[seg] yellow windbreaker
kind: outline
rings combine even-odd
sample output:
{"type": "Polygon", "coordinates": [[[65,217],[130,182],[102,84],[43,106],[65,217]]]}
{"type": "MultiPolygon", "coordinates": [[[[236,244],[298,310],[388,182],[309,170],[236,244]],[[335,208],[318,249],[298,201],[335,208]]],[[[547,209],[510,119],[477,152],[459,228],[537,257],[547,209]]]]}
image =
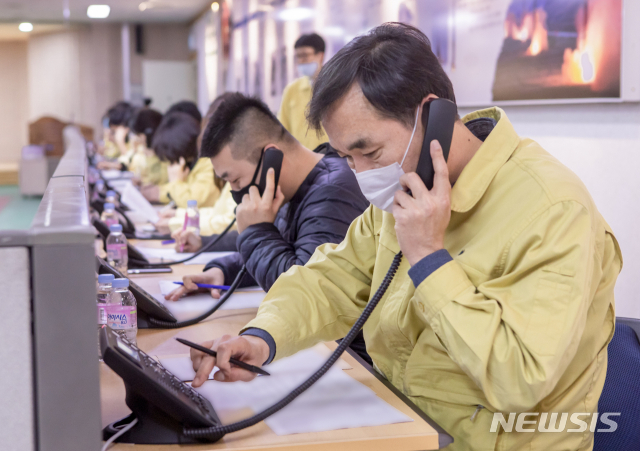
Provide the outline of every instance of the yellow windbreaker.
{"type": "MultiPolygon", "coordinates": [[[[526,426],[536,432],[490,432],[493,413],[528,412],[595,413],[606,374],[608,345],[614,330],[614,286],[622,264],[621,252],[613,235],[580,179],[533,141],[519,138],[502,109],[494,108],[470,114],[464,120],[492,116],[499,122],[452,187],[452,217],[445,236],[445,247],[454,259],[439,268],[415,288],[407,272],[411,265],[404,258],[386,294],[364,327],[364,337],[375,368],[455,438],[451,450],[591,450],[593,445],[593,432],[540,433],[536,426],[526,426]]],[[[398,249],[393,216],[372,206],[353,222],[343,243],[320,246],[305,267],[294,266],[276,281],[249,327],[263,328],[274,337],[278,359],[320,342],[338,339],[345,335],[383,279],[398,249]]],[[[578,427],[568,421],[565,430],[578,427]]]]}
{"type": "MultiPolygon", "coordinates": [[[[237,205],[232,197],[229,183],[225,183],[222,189],[220,196],[213,207],[209,207],[199,208],[200,218],[200,234],[203,236],[208,236],[220,234],[235,217],[235,209],[237,205]]],[[[171,232],[183,227],[185,217],[186,209],[178,208],[175,216],[169,220],[169,225],[171,232]]],[[[230,230],[236,230],[238,225],[234,224],[230,230]]]]}
{"type": "Polygon", "coordinates": [[[280,109],[278,113],[278,118],[285,128],[304,146],[313,151],[319,145],[329,141],[323,129],[319,137],[315,130],[309,129],[309,125],[306,117],[307,108],[312,96],[312,88],[309,77],[304,76],[295,80],[284,88],[280,109]]]}
{"type": "Polygon", "coordinates": [[[170,182],[160,186],[160,191],[159,200],[163,203],[169,203],[172,198],[175,202],[177,207],[186,209],[188,200],[196,200],[199,208],[206,207],[212,207],[220,195],[220,191],[214,183],[214,170],[210,158],[200,158],[190,172],[185,181],[170,182]]]}

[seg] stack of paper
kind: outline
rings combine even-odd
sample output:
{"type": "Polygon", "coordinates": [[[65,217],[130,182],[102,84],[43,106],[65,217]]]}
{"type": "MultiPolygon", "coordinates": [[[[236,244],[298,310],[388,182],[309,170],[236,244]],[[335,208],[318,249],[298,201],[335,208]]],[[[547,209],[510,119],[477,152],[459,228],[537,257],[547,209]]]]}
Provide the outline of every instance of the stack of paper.
{"type": "MultiPolygon", "coordinates": [[[[159,281],[161,294],[154,296],[170,310],[173,314],[183,314],[188,313],[195,316],[208,310],[220,300],[213,299],[209,293],[198,293],[184,297],[177,301],[166,301],[164,296],[180,286],[170,281],[159,281]]],[[[256,308],[260,305],[266,294],[260,287],[250,287],[236,290],[226,302],[221,306],[220,310],[256,308]]]]}
{"type": "MultiPolygon", "coordinates": [[[[282,410],[265,420],[266,424],[278,435],[324,431],[407,422],[412,422],[411,418],[398,411],[382,400],[369,388],[361,384],[335,366],[310,388],[282,410]]],[[[255,413],[262,411],[284,397],[306,379],[324,363],[325,358],[310,349],[280,360],[263,368],[272,375],[256,377],[252,382],[237,382],[231,383],[208,381],[197,390],[210,401],[217,411],[235,411],[248,408],[255,413]]]]}
{"type": "Polygon", "coordinates": [[[121,195],[121,202],[137,214],[142,217],[147,221],[155,223],[159,220],[159,217],[156,210],[132,183],[125,186],[121,195]]]}
{"type": "MultiPolygon", "coordinates": [[[[137,249],[148,258],[161,259],[165,261],[177,261],[192,257],[194,253],[180,253],[176,251],[174,245],[168,245],[164,248],[152,248],[137,246],[137,249]]],[[[234,253],[232,252],[204,252],[195,258],[185,263],[185,265],[203,265],[215,259],[223,257],[234,253]]]]}

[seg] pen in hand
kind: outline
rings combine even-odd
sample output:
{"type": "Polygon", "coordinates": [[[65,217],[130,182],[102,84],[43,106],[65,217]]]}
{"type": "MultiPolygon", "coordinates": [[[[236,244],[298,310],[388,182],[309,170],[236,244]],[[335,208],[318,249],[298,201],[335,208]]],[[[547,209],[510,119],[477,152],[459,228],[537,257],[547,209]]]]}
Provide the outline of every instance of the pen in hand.
{"type": "MultiPolygon", "coordinates": [[[[241,361],[234,358],[230,358],[229,362],[239,367],[254,373],[265,376],[270,376],[270,374],[264,370],[258,367],[241,361]]],[[[174,338],[179,342],[187,346],[200,351],[204,353],[212,356],[217,358],[217,352],[189,341],[181,338],[174,338]]]]}

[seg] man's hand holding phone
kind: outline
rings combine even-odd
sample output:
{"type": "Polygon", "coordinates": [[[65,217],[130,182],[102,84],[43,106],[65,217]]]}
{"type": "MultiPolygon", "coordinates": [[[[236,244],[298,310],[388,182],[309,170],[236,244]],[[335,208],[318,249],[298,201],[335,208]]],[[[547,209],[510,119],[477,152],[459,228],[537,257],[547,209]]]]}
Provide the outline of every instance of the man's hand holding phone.
{"type": "MultiPolygon", "coordinates": [[[[185,276],[183,278],[183,286],[180,286],[167,295],[165,295],[165,299],[171,301],[176,301],[188,294],[203,290],[196,285],[197,283],[215,285],[224,285],[224,275],[221,269],[217,267],[214,267],[200,274],[185,276]]],[[[210,289],[211,296],[215,299],[219,299],[221,295],[220,289],[210,289]]]]}
{"type": "Polygon", "coordinates": [[[275,173],[273,168],[270,168],[267,173],[267,178],[264,193],[261,197],[259,191],[255,185],[251,187],[248,194],[245,194],[241,202],[236,209],[236,220],[238,232],[242,233],[248,226],[264,222],[273,223],[280,208],[284,202],[284,196],[281,190],[280,186],[275,187],[275,173]]]}
{"type": "Polygon", "coordinates": [[[256,374],[233,365],[228,362],[231,357],[256,366],[262,366],[269,356],[269,348],[266,342],[260,338],[248,335],[240,336],[234,336],[224,335],[216,340],[202,343],[200,344],[217,352],[217,358],[203,353],[194,349],[190,349],[190,355],[196,375],[191,386],[198,388],[204,383],[216,365],[220,370],[214,374],[214,380],[227,382],[244,381],[249,381],[255,378],[256,374]]]}
{"type": "Polygon", "coordinates": [[[451,212],[450,206],[451,190],[448,168],[440,144],[435,140],[430,143],[430,152],[433,162],[435,175],[433,188],[429,191],[422,180],[415,172],[405,174],[399,179],[404,191],[397,191],[394,196],[393,213],[395,220],[395,229],[399,245],[404,255],[412,266],[428,255],[444,248],[444,236],[450,220],[451,212]],[[407,194],[406,190],[410,190],[412,195],[407,194]]]}

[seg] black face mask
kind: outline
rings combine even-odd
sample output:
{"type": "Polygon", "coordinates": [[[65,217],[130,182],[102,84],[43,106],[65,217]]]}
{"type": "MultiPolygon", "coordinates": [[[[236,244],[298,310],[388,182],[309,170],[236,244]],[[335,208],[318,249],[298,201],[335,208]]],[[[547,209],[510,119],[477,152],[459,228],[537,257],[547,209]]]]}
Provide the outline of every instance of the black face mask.
{"type": "MultiPolygon", "coordinates": [[[[256,182],[257,175],[258,175],[261,164],[264,154],[264,149],[263,149],[255,171],[251,181],[248,185],[239,190],[231,190],[231,194],[234,201],[239,205],[242,201],[244,195],[249,193],[250,188],[253,186],[258,186],[256,182]]],[[[261,191],[260,195],[264,194],[261,191]]]]}

